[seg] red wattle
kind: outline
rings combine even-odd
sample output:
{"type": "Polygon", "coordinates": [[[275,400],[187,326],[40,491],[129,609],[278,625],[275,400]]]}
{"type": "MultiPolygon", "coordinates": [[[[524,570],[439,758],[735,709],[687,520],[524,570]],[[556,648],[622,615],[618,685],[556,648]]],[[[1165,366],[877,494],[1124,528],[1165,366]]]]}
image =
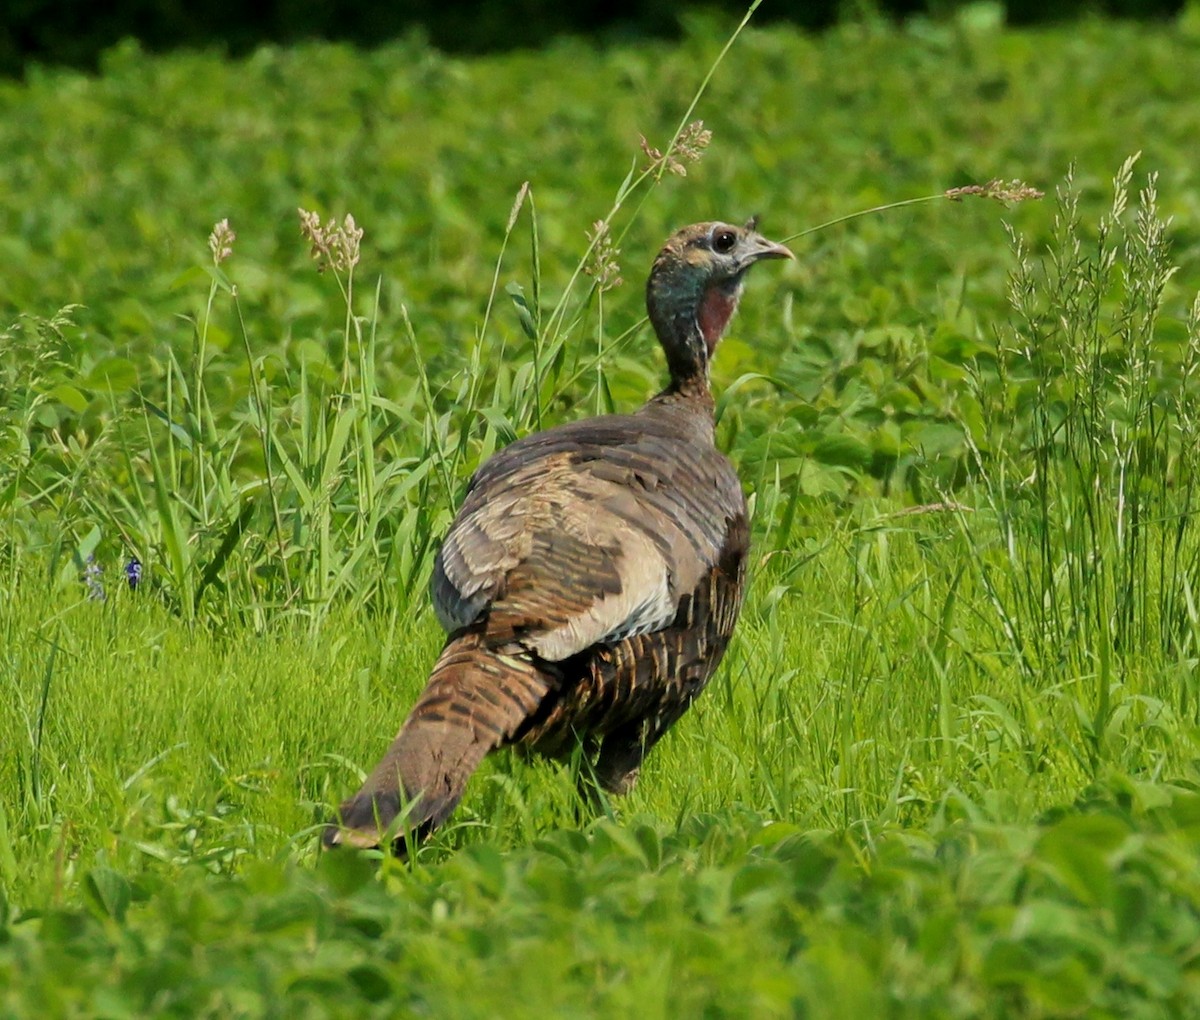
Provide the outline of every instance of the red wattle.
{"type": "Polygon", "coordinates": [[[736,308],[737,302],[736,292],[729,293],[718,287],[709,287],[701,301],[698,314],[698,323],[706,344],[710,358],[722,336],[725,329],[736,308]]]}

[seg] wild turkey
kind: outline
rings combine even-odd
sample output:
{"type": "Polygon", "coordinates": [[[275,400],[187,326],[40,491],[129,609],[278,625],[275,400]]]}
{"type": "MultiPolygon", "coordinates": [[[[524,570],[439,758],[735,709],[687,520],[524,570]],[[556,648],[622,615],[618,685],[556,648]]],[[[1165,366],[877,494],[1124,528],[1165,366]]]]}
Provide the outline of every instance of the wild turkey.
{"type": "Polygon", "coordinates": [[[758,260],[793,257],[788,248],[761,237],[753,220],[743,227],[718,222],[691,225],[673,234],[657,256],[647,283],[648,314],[666,355],[671,383],[634,414],[599,416],[527,436],[497,453],[477,471],[435,562],[431,591],[436,615],[449,636],[426,687],[384,758],[324,832],[324,845],[375,846],[406,807],[405,826],[418,838],[442,823],[461,799],[466,783],[487,752],[518,743],[551,756],[568,754],[583,740],[596,781],[610,793],[630,790],[645,756],[702,689],[726,650],[742,601],[749,538],[745,501],[735,469],[714,445],[714,406],[708,379],[708,364],[738,303],[747,269],[758,260]]]}

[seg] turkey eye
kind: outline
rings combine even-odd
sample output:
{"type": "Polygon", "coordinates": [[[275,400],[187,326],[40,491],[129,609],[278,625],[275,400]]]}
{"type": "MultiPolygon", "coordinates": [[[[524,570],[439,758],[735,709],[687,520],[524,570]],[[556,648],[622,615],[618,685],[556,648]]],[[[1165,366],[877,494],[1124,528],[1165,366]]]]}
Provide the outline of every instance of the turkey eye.
{"type": "Polygon", "coordinates": [[[736,244],[736,234],[731,230],[726,229],[716,233],[713,239],[713,247],[716,252],[723,254],[730,252],[736,244]]]}

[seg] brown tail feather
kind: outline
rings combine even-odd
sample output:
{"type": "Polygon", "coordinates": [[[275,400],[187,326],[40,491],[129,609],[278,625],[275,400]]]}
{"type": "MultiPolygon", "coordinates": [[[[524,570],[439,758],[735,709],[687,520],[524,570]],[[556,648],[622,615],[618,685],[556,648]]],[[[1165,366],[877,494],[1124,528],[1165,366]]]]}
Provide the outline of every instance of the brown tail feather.
{"type": "Polygon", "coordinates": [[[450,639],[434,667],[425,690],[391,746],[357,794],[339,807],[338,819],[327,827],[322,837],[325,845],[377,846],[396,817],[407,807],[406,825],[418,838],[442,824],[460,800],[468,780],[488,752],[505,743],[537,709],[555,681],[527,660],[485,648],[478,634],[468,633],[450,639]]]}

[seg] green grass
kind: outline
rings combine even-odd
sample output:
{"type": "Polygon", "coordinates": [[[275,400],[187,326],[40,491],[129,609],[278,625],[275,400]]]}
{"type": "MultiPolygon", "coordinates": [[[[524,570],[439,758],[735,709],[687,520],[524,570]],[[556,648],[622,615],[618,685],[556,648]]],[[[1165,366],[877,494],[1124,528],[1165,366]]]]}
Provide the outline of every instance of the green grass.
{"type": "Polygon", "coordinates": [[[780,29],[740,35],[694,111],[687,108],[733,27],[698,21],[679,47],[561,44],[542,53],[458,62],[405,43],[367,55],[327,45],[260,53],[244,62],[114,51],[98,79],[51,71],[0,87],[0,248],[4,261],[0,426],[0,1012],[12,1016],[641,1015],[656,1016],[1193,1016],[1200,1007],[1197,852],[1200,847],[1200,546],[1194,534],[1200,335],[1194,38],[1179,30],[1093,24],[1036,33],[1002,31],[980,6],[950,24],[843,28],[817,39],[780,29]],[[756,277],[717,363],[721,442],[737,463],[753,505],[756,560],[745,612],[722,672],[648,762],[637,790],[599,819],[582,821],[568,768],[501,755],[484,764],[451,822],[407,863],[316,853],[315,828],[379,755],[422,685],[441,638],[424,596],[431,554],[473,465],[517,433],[644,399],[662,374],[644,327],[639,285],[656,243],[682,221],[759,212],[776,238],[861,208],[1003,176],[1053,188],[1042,204],[933,201],[807,235],[797,266],[756,277]],[[299,236],[297,205],[364,226],[361,262],[317,275],[299,236]],[[639,132],[660,149],[695,115],[715,136],[685,177],[642,172],[639,132]],[[626,285],[600,289],[588,238],[607,220],[626,285]],[[238,235],[231,259],[213,263],[203,239],[227,215],[238,235]],[[145,563],[144,585],[129,592],[121,568],[131,554],[145,563]]]}

